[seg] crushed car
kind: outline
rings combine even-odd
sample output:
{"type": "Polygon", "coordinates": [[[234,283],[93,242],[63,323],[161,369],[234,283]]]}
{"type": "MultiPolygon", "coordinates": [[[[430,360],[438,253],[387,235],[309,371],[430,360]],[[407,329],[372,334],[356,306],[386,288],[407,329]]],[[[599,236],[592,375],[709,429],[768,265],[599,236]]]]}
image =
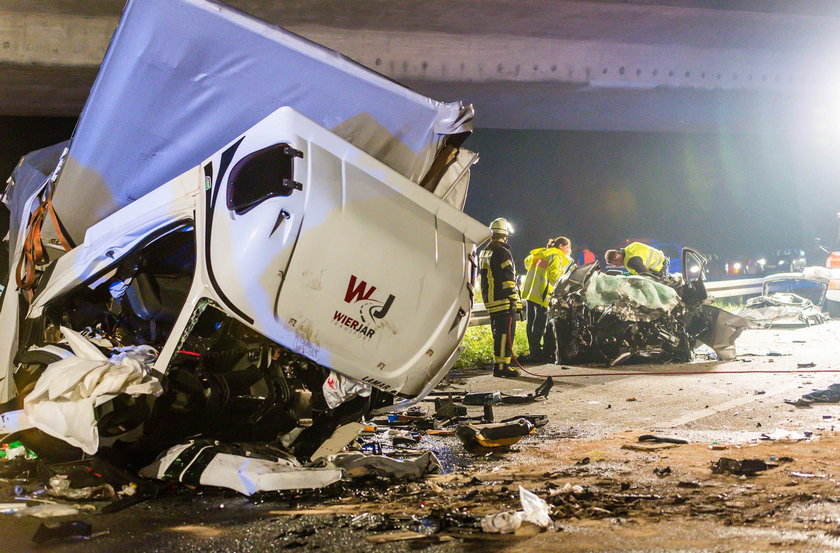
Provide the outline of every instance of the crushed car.
{"type": "Polygon", "coordinates": [[[747,325],[747,321],[710,304],[704,284],[705,259],[695,250],[684,248],[682,262],[683,274],[662,280],[641,276],[614,275],[601,272],[597,263],[571,268],[560,280],[549,303],[549,320],[556,339],[556,363],[604,363],[610,366],[633,363],[689,362],[698,343],[704,343],[713,348],[720,359],[734,358],[734,342],[747,325]]]}
{"type": "Polygon", "coordinates": [[[830,316],[822,310],[826,301],[826,295],[831,279],[831,271],[822,267],[807,267],[800,273],[781,273],[764,278],[761,295],[748,300],[738,315],[749,320],[751,328],[768,328],[778,324],[792,324],[810,326],[814,324],[821,324],[829,320],[830,316]]]}
{"type": "MultiPolygon", "coordinates": [[[[71,140],[25,156],[9,180],[4,199],[11,211],[10,268],[0,314],[0,401],[5,402],[0,430],[48,460],[70,460],[90,453],[118,460],[122,466],[139,469],[161,454],[158,465],[211,440],[213,459],[241,458],[243,450],[267,452],[259,458],[274,464],[235,489],[253,491],[260,478],[273,481],[317,452],[336,453],[357,434],[341,430],[372,413],[407,407],[431,391],[456,361],[472,310],[477,245],[490,238],[487,227],[463,213],[470,168],[478,156],[460,146],[472,131],[472,106],[434,101],[306,39],[209,0],[129,0],[71,140]],[[271,445],[225,447],[215,442],[271,445]]],[[[332,481],[335,474],[324,468],[319,481],[332,481]]]]}

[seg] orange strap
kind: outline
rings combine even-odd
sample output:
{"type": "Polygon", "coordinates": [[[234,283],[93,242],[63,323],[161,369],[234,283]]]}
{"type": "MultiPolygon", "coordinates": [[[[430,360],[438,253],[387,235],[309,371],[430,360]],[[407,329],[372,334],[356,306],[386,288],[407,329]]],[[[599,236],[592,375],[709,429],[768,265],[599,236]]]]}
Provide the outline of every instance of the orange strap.
{"type": "Polygon", "coordinates": [[[37,274],[37,265],[48,260],[41,236],[45,215],[49,213],[59,241],[65,251],[70,251],[72,247],[64,234],[60,223],[52,204],[52,190],[32,213],[30,217],[25,238],[23,244],[22,252],[17,265],[16,274],[16,281],[20,290],[28,291],[30,296],[35,285],[37,274]]]}

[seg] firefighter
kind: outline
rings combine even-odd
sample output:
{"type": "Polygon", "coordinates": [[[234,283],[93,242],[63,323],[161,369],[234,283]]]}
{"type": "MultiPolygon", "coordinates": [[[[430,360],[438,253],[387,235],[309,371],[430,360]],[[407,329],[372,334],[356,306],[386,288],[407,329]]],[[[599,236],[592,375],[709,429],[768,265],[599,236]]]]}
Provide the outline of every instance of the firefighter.
{"type": "Polygon", "coordinates": [[[570,264],[571,242],[567,237],[561,236],[548,240],[546,247],[532,250],[525,260],[526,275],[522,291],[522,299],[527,302],[527,334],[530,352],[527,360],[541,362],[553,359],[554,347],[553,333],[546,333],[547,311],[549,299],[561,275],[563,275],[570,264]]]}
{"type": "Polygon", "coordinates": [[[640,242],[633,242],[619,250],[608,250],[605,255],[606,262],[611,265],[624,266],[632,275],[651,275],[661,279],[668,276],[669,259],[662,251],[640,242]]]}
{"type": "Polygon", "coordinates": [[[513,258],[507,240],[513,229],[505,218],[497,218],[489,225],[493,235],[490,242],[480,254],[480,268],[481,290],[485,305],[490,316],[494,345],[494,376],[506,378],[519,376],[519,372],[516,368],[508,366],[511,360],[513,339],[515,332],[515,315],[517,310],[521,308],[521,302],[516,284],[516,276],[513,258]]]}

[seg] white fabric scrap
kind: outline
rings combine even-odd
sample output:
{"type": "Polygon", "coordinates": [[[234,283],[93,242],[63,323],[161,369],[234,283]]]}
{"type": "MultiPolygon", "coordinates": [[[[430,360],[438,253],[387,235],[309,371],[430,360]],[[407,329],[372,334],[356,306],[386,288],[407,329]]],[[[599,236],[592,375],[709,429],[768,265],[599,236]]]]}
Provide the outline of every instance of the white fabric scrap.
{"type": "Polygon", "coordinates": [[[368,384],[340,374],[335,372],[330,372],[322,387],[323,393],[327,404],[330,409],[333,409],[345,402],[356,397],[369,397],[372,391],[372,387],[368,384]]]}
{"type": "Polygon", "coordinates": [[[157,354],[152,347],[144,346],[121,348],[120,352],[109,359],[98,348],[79,333],[62,326],[61,331],[74,354],[49,365],[37,382],[34,389],[24,400],[24,411],[31,424],[46,433],[82,449],[85,453],[95,454],[99,447],[99,438],[94,409],[122,393],[137,396],[147,394],[159,396],[163,390],[158,380],[150,374],[150,362],[157,354]]]}

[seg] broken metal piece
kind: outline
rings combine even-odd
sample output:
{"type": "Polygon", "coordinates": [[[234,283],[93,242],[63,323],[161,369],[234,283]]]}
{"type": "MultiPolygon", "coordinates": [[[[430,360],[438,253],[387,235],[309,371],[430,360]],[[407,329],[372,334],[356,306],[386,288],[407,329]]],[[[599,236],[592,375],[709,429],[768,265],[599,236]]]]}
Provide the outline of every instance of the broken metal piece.
{"type": "Polygon", "coordinates": [[[520,417],[512,421],[485,425],[461,425],[456,430],[456,435],[462,443],[468,452],[481,454],[496,449],[506,448],[516,443],[526,436],[534,432],[534,425],[524,418],[520,417]]]}

